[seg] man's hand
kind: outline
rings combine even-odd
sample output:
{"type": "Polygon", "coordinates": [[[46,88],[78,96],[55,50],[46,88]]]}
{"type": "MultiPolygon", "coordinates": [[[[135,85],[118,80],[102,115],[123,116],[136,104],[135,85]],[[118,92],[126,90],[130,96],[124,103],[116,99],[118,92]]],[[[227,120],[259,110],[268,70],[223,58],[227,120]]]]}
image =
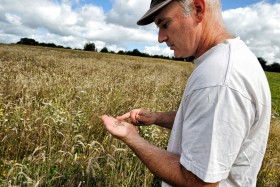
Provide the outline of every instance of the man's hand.
{"type": "Polygon", "coordinates": [[[102,119],[105,126],[109,133],[113,135],[114,137],[123,141],[126,141],[126,139],[130,138],[128,137],[139,136],[138,132],[137,131],[136,127],[135,127],[131,124],[124,121],[121,121],[116,119],[112,117],[107,115],[104,115],[100,118],[102,119]]]}
{"type": "Polygon", "coordinates": [[[117,120],[122,121],[129,119],[130,119],[131,123],[137,126],[145,126],[154,124],[168,129],[172,129],[174,121],[176,115],[176,111],[166,112],[152,112],[142,109],[135,109],[123,115],[116,118],[117,120]]]}
{"type": "Polygon", "coordinates": [[[146,110],[142,109],[135,109],[123,115],[116,118],[117,120],[122,121],[129,119],[131,120],[131,123],[138,126],[149,125],[155,124],[157,120],[157,116],[156,113],[150,112],[146,110]]]}
{"type": "Polygon", "coordinates": [[[186,170],[180,163],[180,155],[166,151],[151,144],[141,137],[138,133],[136,127],[131,124],[124,121],[121,121],[107,115],[103,115],[102,118],[106,128],[113,136],[125,142],[134,152],[150,170],[151,172],[163,180],[171,185],[176,186],[187,186],[216,187],[218,183],[212,184],[205,183],[189,171],[186,170]]]}

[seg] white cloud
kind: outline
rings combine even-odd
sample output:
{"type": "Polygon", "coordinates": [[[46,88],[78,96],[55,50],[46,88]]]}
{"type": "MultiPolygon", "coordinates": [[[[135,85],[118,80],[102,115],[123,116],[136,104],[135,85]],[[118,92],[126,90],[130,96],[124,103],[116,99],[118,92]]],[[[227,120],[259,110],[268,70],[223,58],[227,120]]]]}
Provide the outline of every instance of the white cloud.
{"type": "Polygon", "coordinates": [[[173,55],[174,52],[167,47],[161,47],[158,45],[154,46],[146,46],[144,50],[142,51],[145,53],[150,54],[148,55],[153,55],[157,54],[158,55],[162,55],[171,57],[175,55],[173,55]]]}
{"type": "Polygon", "coordinates": [[[225,23],[228,28],[230,32],[241,37],[249,47],[258,57],[262,57],[270,63],[276,62],[280,62],[279,56],[280,52],[279,48],[280,42],[280,5],[279,3],[271,4],[264,2],[260,2],[249,7],[230,10],[223,12],[225,23]]]}
{"type": "MultiPolygon", "coordinates": [[[[31,37],[40,42],[53,43],[74,48],[82,48],[86,42],[94,42],[99,50],[105,46],[110,50],[129,50],[136,46],[144,52],[151,54],[166,55],[173,55],[173,51],[163,45],[158,45],[157,38],[157,29],[154,24],[144,27],[140,27],[136,25],[137,20],[146,12],[150,4],[150,0],[111,0],[112,4],[112,10],[105,12],[102,7],[91,4],[81,4],[81,0],[8,0],[0,0],[0,43],[13,43],[18,41],[23,37],[31,37]]],[[[280,62],[280,23],[279,19],[280,15],[280,3],[270,4],[263,2],[248,7],[230,10],[223,12],[224,19],[227,26],[231,32],[241,37],[258,57],[262,57],[271,63],[275,61],[280,62]]]]}
{"type": "Polygon", "coordinates": [[[102,41],[94,41],[96,47],[98,51],[99,51],[106,46],[106,43],[102,41]]]}
{"type": "Polygon", "coordinates": [[[150,2],[150,0],[113,0],[113,4],[112,8],[109,12],[107,17],[107,21],[110,23],[115,23],[113,24],[121,25],[127,27],[137,28],[138,27],[136,23],[139,18],[148,10],[150,2]]]}
{"type": "Polygon", "coordinates": [[[18,16],[13,14],[7,13],[5,13],[5,17],[7,21],[13,25],[17,25],[17,26],[21,25],[21,18],[18,16]]]}
{"type": "Polygon", "coordinates": [[[79,15],[79,25],[86,26],[87,23],[90,22],[96,22],[105,23],[105,21],[106,17],[104,12],[102,8],[97,6],[89,5],[84,5],[76,10],[72,10],[72,11],[76,11],[77,15],[79,15]]]}
{"type": "Polygon", "coordinates": [[[113,51],[116,52],[121,51],[119,50],[125,51],[125,49],[121,47],[119,47],[116,45],[107,45],[109,46],[105,46],[107,47],[109,51],[113,51]]]}

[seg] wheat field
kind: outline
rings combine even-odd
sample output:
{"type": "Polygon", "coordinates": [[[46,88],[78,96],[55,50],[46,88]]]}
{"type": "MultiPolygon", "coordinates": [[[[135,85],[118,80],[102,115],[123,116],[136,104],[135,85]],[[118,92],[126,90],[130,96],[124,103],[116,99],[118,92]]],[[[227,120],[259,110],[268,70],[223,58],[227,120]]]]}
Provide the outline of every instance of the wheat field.
{"type": "MultiPolygon", "coordinates": [[[[186,81],[193,69],[193,65],[190,63],[158,59],[133,57],[121,55],[59,49],[14,45],[0,45],[0,186],[42,186],[46,187],[59,186],[132,186],[141,187],[160,186],[160,181],[152,175],[127,146],[110,136],[105,130],[99,118],[101,114],[108,114],[116,116],[135,108],[143,108],[155,111],[163,111],[176,110],[178,106],[185,87],[186,81]]],[[[258,178],[258,186],[280,186],[280,142],[279,137],[280,133],[279,112],[276,107],[272,121],[269,143],[261,171],[258,178]]],[[[139,133],[154,144],[163,148],[167,145],[169,131],[153,126],[139,128],[139,133]]],[[[276,92],[280,90],[276,87],[276,92]]]]}

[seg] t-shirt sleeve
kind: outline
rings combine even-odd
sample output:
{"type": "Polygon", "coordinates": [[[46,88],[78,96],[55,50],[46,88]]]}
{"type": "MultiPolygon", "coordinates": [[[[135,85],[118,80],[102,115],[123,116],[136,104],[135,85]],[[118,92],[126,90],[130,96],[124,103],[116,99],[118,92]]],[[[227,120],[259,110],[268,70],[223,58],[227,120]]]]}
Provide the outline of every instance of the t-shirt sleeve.
{"type": "Polygon", "coordinates": [[[202,180],[206,182],[218,182],[228,177],[231,168],[244,140],[247,135],[254,118],[255,113],[253,103],[248,99],[238,92],[226,86],[218,86],[201,89],[194,91],[184,99],[184,106],[185,116],[183,124],[182,139],[182,153],[180,159],[182,165],[202,180]]]}

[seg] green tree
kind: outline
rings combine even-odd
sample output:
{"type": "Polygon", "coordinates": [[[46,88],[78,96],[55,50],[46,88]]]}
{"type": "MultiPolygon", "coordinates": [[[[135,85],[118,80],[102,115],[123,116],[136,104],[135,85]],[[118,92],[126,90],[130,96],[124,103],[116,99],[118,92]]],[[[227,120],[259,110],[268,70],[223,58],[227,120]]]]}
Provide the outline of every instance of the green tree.
{"type": "Polygon", "coordinates": [[[19,42],[17,42],[17,44],[32,45],[38,45],[39,43],[33,39],[27,38],[21,38],[19,42]]]}
{"type": "Polygon", "coordinates": [[[124,54],[126,53],[122,50],[118,51],[118,54],[124,54]]]}
{"type": "Polygon", "coordinates": [[[87,51],[96,51],[96,48],[94,43],[93,42],[91,43],[92,42],[87,42],[84,46],[84,50],[87,51]]]}
{"type": "Polygon", "coordinates": [[[274,64],[269,65],[269,71],[274,72],[280,72],[280,64],[276,62],[272,63],[274,64]]]}
{"type": "Polygon", "coordinates": [[[109,52],[107,48],[108,47],[103,47],[100,52],[107,53],[109,52]]]}
{"type": "Polygon", "coordinates": [[[267,61],[260,57],[258,57],[258,60],[261,65],[263,69],[263,70],[267,70],[267,64],[266,66],[267,62],[267,61]]]}

